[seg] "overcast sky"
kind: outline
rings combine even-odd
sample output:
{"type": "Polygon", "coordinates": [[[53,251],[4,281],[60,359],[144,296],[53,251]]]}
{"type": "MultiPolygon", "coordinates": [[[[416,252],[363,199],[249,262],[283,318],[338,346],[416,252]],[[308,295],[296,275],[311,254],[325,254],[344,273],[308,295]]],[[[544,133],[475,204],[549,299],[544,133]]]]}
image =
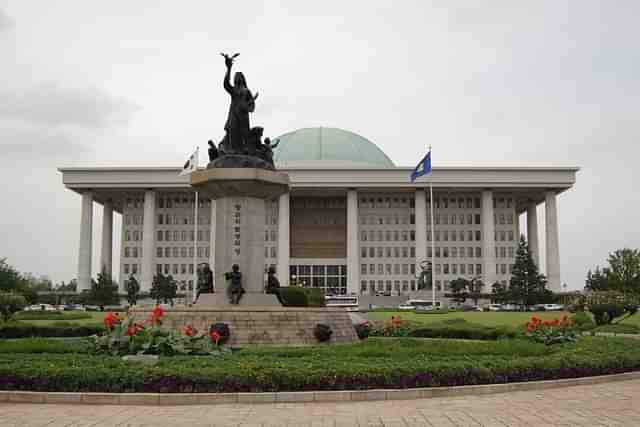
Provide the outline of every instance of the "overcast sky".
{"type": "MultiPolygon", "coordinates": [[[[67,281],[76,275],[81,197],[63,188],[57,167],[100,165],[179,166],[194,147],[222,137],[229,97],[220,89],[224,67],[219,52],[242,52],[236,64],[260,96],[252,122],[264,126],[266,135],[278,135],[301,127],[324,126],[349,129],[375,142],[397,165],[414,166],[431,144],[435,166],[459,163],[580,165],[576,186],[558,198],[562,281],[572,288],[582,288],[586,270],[604,262],[609,252],[622,247],[640,247],[639,143],[640,139],[640,1],[371,1],[274,2],[46,1],[0,1],[0,254],[20,270],[67,281]]],[[[102,211],[96,205],[94,223],[94,260],[97,266],[102,211]]]]}

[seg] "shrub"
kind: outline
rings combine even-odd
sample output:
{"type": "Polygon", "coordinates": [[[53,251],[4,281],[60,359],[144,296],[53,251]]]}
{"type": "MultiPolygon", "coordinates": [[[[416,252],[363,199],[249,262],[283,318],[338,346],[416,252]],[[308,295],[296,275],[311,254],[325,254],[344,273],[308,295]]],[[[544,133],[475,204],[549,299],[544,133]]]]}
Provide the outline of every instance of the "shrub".
{"type": "Polygon", "coordinates": [[[371,328],[371,323],[367,321],[365,321],[365,322],[357,324],[354,327],[357,335],[359,339],[365,339],[369,337],[371,328]]]}
{"type": "Polygon", "coordinates": [[[21,353],[29,354],[46,353],[85,353],[89,350],[85,338],[54,339],[50,338],[23,338],[21,339],[10,339],[0,341],[0,354],[21,353]]]}
{"type": "Polygon", "coordinates": [[[27,305],[25,298],[21,295],[14,294],[10,293],[0,293],[0,315],[5,322],[11,319],[15,313],[23,309],[27,305]]]}
{"type": "Polygon", "coordinates": [[[283,306],[288,307],[308,307],[309,303],[307,294],[303,288],[295,286],[290,286],[288,287],[281,287],[279,290],[282,301],[283,306]]]}
{"type": "Polygon", "coordinates": [[[325,307],[325,297],[324,293],[321,289],[317,288],[303,288],[307,295],[308,302],[308,306],[313,307],[325,307]]]}
{"type": "Polygon", "coordinates": [[[316,324],[313,331],[314,335],[319,342],[324,342],[329,341],[331,337],[333,332],[330,326],[326,324],[316,324]]]}
{"type": "Polygon", "coordinates": [[[571,321],[578,330],[584,331],[592,329],[596,327],[596,324],[589,314],[583,311],[578,311],[570,317],[571,321]]]}
{"type": "Polygon", "coordinates": [[[56,321],[60,320],[64,321],[71,320],[75,320],[90,319],[91,315],[87,313],[83,312],[63,312],[55,311],[51,312],[43,311],[21,311],[14,316],[18,320],[51,320],[56,321]]]}
{"type": "Polygon", "coordinates": [[[496,340],[506,338],[514,338],[518,335],[517,331],[512,328],[504,326],[489,327],[468,322],[463,319],[447,319],[447,320],[422,326],[416,327],[409,332],[409,336],[413,337],[430,338],[464,339],[479,340],[496,340]]]}
{"type": "Polygon", "coordinates": [[[625,312],[625,308],[623,304],[610,302],[612,303],[603,303],[593,304],[589,306],[589,310],[593,315],[595,321],[597,325],[609,324],[617,317],[622,316],[625,312]]]}
{"type": "Polygon", "coordinates": [[[104,332],[104,327],[99,324],[76,325],[65,322],[60,322],[54,325],[36,325],[25,323],[12,322],[6,324],[0,325],[0,338],[17,338],[40,337],[87,337],[99,333],[104,332]]]}

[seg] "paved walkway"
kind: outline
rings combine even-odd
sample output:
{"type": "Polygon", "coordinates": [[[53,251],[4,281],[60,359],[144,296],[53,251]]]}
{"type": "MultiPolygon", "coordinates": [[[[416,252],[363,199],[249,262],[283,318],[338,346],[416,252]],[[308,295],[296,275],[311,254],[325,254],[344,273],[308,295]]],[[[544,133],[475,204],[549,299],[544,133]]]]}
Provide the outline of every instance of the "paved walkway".
{"type": "Polygon", "coordinates": [[[209,426],[306,426],[310,427],[323,426],[400,426],[404,427],[425,426],[443,427],[460,426],[640,426],[640,379],[588,386],[578,386],[540,391],[517,392],[491,395],[397,401],[335,403],[242,404],[201,406],[105,406],[69,405],[0,404],[0,427],[48,426],[131,426],[186,426],[190,427],[209,426]]]}

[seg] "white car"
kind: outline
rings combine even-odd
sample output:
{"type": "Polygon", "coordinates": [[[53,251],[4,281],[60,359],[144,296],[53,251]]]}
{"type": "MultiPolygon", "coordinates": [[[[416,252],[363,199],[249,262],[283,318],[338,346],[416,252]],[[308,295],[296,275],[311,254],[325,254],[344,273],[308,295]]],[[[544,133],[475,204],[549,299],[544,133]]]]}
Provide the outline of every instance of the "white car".
{"type": "Polygon", "coordinates": [[[405,302],[406,303],[403,303],[399,304],[397,308],[400,310],[414,310],[415,307],[412,305],[405,302]]]}
{"type": "Polygon", "coordinates": [[[564,309],[564,306],[560,304],[544,304],[543,306],[545,311],[560,311],[564,309]]]}
{"type": "Polygon", "coordinates": [[[488,307],[489,311],[501,311],[503,309],[501,304],[490,304],[488,307]]]}
{"type": "Polygon", "coordinates": [[[24,308],[24,311],[57,311],[57,309],[53,306],[49,304],[33,304],[35,305],[28,306],[24,308]]]}

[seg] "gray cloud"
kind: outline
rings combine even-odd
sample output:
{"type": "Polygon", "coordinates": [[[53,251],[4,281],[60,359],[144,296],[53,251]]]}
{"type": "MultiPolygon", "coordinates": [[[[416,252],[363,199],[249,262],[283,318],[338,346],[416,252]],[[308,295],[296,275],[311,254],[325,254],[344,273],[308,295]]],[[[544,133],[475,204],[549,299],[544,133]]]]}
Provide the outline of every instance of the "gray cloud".
{"type": "Polygon", "coordinates": [[[14,22],[4,11],[0,10],[0,32],[6,31],[10,29],[14,26],[14,22]]]}
{"type": "Polygon", "coordinates": [[[78,142],[78,139],[65,132],[44,128],[27,127],[19,129],[7,129],[0,127],[0,158],[9,161],[18,161],[27,160],[32,161],[40,159],[59,159],[64,156],[86,152],[89,150],[88,145],[78,142]]]}
{"type": "Polygon", "coordinates": [[[74,88],[66,87],[56,84],[47,84],[22,90],[0,91],[0,119],[15,119],[31,123],[46,125],[69,125],[87,128],[99,128],[128,123],[133,112],[138,108],[125,99],[114,97],[97,88],[74,88]]]}

